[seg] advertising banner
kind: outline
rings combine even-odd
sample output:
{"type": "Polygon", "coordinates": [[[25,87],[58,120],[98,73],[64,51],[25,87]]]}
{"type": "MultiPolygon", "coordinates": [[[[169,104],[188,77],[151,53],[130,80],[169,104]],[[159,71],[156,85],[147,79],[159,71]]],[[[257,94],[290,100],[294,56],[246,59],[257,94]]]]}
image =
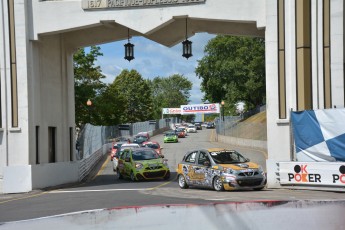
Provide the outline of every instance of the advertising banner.
{"type": "Polygon", "coordinates": [[[284,185],[301,185],[328,186],[345,187],[345,163],[343,162],[335,163],[337,162],[279,162],[279,166],[280,184],[284,185]]]}
{"type": "Polygon", "coordinates": [[[162,110],[162,114],[181,114],[181,109],[179,108],[163,108],[162,110]]]}
{"type": "Polygon", "coordinates": [[[216,113],[220,113],[220,107],[218,103],[214,103],[210,104],[203,104],[185,105],[181,105],[181,113],[182,115],[195,114],[201,114],[216,113]]]}
{"type": "Polygon", "coordinates": [[[291,114],[292,128],[295,146],[296,157],[298,161],[315,161],[319,162],[324,161],[331,161],[329,162],[341,161],[345,162],[345,109],[327,109],[323,110],[312,110],[293,112],[291,114]]]}

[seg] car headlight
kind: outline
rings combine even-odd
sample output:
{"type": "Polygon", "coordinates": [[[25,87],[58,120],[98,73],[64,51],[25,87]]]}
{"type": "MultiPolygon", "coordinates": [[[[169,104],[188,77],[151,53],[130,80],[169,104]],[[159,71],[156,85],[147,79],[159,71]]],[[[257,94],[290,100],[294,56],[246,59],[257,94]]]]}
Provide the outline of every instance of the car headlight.
{"type": "Polygon", "coordinates": [[[264,170],[263,170],[262,166],[259,166],[258,169],[259,173],[263,175],[265,174],[264,170]]]}
{"type": "Polygon", "coordinates": [[[225,173],[229,174],[233,174],[234,172],[234,170],[230,168],[226,168],[225,170],[224,168],[225,173]]]}
{"type": "Polygon", "coordinates": [[[143,164],[141,163],[136,162],[135,165],[136,170],[137,169],[141,169],[143,166],[143,164]]]}

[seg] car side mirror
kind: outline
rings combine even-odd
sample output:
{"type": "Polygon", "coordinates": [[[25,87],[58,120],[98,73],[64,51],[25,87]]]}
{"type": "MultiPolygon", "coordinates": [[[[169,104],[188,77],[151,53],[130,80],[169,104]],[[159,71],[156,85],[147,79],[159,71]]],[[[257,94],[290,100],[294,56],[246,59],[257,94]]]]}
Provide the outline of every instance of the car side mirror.
{"type": "Polygon", "coordinates": [[[205,161],[203,165],[208,167],[209,165],[210,167],[210,161],[205,161]]]}
{"type": "Polygon", "coordinates": [[[166,157],[164,155],[160,155],[161,159],[162,158],[166,157]]]}
{"type": "Polygon", "coordinates": [[[250,162],[250,159],[248,158],[245,159],[247,160],[245,161],[250,162]]]}

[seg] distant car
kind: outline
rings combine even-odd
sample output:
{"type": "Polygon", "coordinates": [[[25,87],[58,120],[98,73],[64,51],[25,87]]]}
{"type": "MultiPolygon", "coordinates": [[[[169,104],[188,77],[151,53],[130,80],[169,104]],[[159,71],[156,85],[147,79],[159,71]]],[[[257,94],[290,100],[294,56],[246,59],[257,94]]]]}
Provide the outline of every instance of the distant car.
{"type": "Polygon", "coordinates": [[[111,161],[112,161],[115,156],[117,151],[119,151],[122,145],[128,142],[115,142],[112,147],[110,155],[111,161]]]}
{"type": "Polygon", "coordinates": [[[207,123],[204,122],[200,125],[205,128],[207,127],[207,123]]]}
{"type": "Polygon", "coordinates": [[[187,130],[188,133],[196,133],[197,131],[195,125],[188,125],[187,130]]]}
{"type": "Polygon", "coordinates": [[[122,137],[117,137],[116,140],[116,142],[125,142],[130,143],[131,141],[129,137],[124,137],[120,136],[122,137]]]}
{"type": "Polygon", "coordinates": [[[178,138],[185,138],[186,134],[186,129],[184,128],[177,128],[175,131],[176,135],[177,133],[178,138]]]}
{"type": "Polygon", "coordinates": [[[226,190],[238,190],[249,189],[260,190],[264,188],[266,184],[266,176],[262,167],[246,158],[236,151],[219,148],[213,148],[211,149],[200,149],[187,152],[177,167],[178,181],[180,188],[184,189],[192,186],[212,188],[217,191],[226,190]]]}
{"type": "Polygon", "coordinates": [[[140,148],[140,145],[135,143],[126,143],[122,144],[120,149],[118,149],[114,156],[113,161],[113,171],[116,171],[117,170],[118,160],[121,155],[122,154],[124,150],[140,148]]]}
{"type": "Polygon", "coordinates": [[[149,141],[149,139],[147,135],[139,134],[138,134],[134,137],[133,142],[134,143],[141,145],[143,145],[141,144],[147,141],[149,141]]]}
{"type": "Polygon", "coordinates": [[[208,122],[206,127],[207,129],[211,129],[215,128],[215,124],[213,122],[209,122],[209,124],[208,122]]]}
{"type": "Polygon", "coordinates": [[[202,130],[202,126],[201,123],[197,122],[195,123],[194,124],[196,128],[196,130],[202,130]]]}
{"type": "Polygon", "coordinates": [[[149,141],[150,139],[150,137],[149,132],[140,132],[136,135],[146,136],[149,141]]]}
{"type": "Polygon", "coordinates": [[[169,133],[165,133],[164,138],[164,143],[177,143],[178,141],[178,137],[176,133],[172,132],[167,132],[169,133]]]}
{"type": "Polygon", "coordinates": [[[161,156],[163,156],[162,151],[162,149],[160,145],[157,141],[147,141],[149,142],[145,142],[141,145],[143,145],[143,147],[148,147],[153,149],[161,156]]]}
{"type": "Polygon", "coordinates": [[[133,181],[147,180],[152,179],[161,179],[168,180],[170,177],[170,171],[166,160],[158,155],[154,149],[148,148],[141,147],[141,148],[125,150],[120,157],[117,168],[117,175],[119,179],[125,178],[129,178],[133,181]]]}

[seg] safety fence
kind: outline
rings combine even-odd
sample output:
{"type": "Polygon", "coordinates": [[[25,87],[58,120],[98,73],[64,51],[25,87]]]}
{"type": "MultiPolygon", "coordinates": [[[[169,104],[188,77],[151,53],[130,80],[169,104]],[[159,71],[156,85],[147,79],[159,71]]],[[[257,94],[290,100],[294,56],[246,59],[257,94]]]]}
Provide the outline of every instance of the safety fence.
{"type": "Polygon", "coordinates": [[[78,134],[78,137],[76,143],[76,160],[79,161],[79,181],[83,180],[90,172],[103,156],[108,153],[110,149],[113,142],[119,137],[125,137],[131,139],[133,138],[133,136],[140,132],[149,132],[150,136],[155,135],[158,133],[169,129],[171,124],[179,122],[178,118],[174,117],[157,120],[152,120],[143,122],[139,122],[130,124],[124,124],[113,126],[94,126],[91,124],[86,124],[78,134]]]}

